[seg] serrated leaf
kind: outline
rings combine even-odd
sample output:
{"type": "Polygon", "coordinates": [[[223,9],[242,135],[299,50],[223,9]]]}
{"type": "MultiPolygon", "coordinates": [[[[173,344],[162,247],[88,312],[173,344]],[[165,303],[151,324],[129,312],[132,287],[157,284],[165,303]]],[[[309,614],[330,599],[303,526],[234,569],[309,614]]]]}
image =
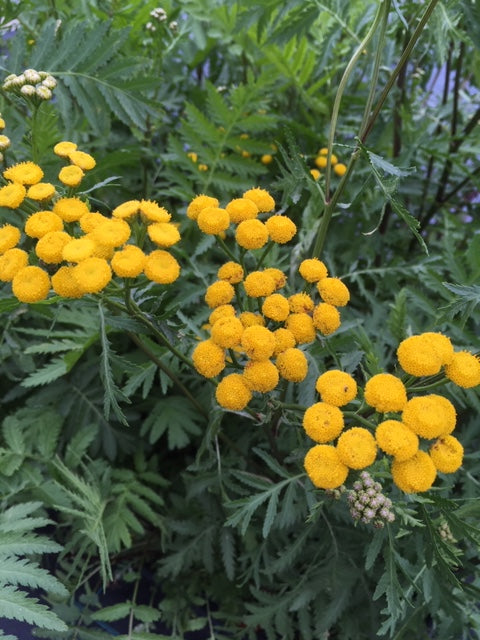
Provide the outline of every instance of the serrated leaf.
{"type": "Polygon", "coordinates": [[[132,603],[128,602],[121,602],[111,606],[106,607],[98,611],[93,612],[90,617],[94,620],[97,620],[105,622],[111,622],[120,620],[130,615],[130,612],[132,608],[132,603]]]}
{"type": "Polygon", "coordinates": [[[64,632],[68,631],[68,627],[55,613],[51,611],[44,605],[40,604],[38,600],[11,586],[3,586],[0,590],[0,617],[16,620],[23,621],[45,629],[56,631],[64,632]]]}
{"type": "Polygon", "coordinates": [[[68,590],[52,575],[45,570],[39,567],[37,563],[31,561],[26,558],[4,557],[0,557],[0,585],[24,586],[33,589],[39,588],[56,595],[63,597],[68,596],[68,590]]]}

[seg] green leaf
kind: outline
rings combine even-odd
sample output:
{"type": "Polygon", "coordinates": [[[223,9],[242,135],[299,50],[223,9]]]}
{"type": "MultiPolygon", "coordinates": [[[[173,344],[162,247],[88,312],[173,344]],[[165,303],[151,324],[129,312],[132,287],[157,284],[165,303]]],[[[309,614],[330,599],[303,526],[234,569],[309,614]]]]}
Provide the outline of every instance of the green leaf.
{"type": "Polygon", "coordinates": [[[130,612],[132,608],[132,604],[128,601],[109,606],[104,608],[91,614],[91,618],[94,620],[98,620],[106,622],[110,622],[117,621],[126,617],[130,615],[130,612]]]}
{"type": "Polygon", "coordinates": [[[2,586],[6,584],[14,586],[25,586],[34,589],[39,588],[56,595],[63,597],[68,596],[68,590],[52,575],[44,569],[40,568],[38,564],[25,558],[8,557],[0,557],[0,583],[2,586]]]}
{"type": "Polygon", "coordinates": [[[142,424],[141,434],[145,436],[148,432],[149,443],[153,444],[158,441],[163,434],[167,433],[168,446],[169,450],[186,447],[190,442],[192,435],[199,435],[201,431],[198,425],[198,421],[200,417],[195,409],[185,402],[184,398],[177,396],[169,396],[158,401],[153,409],[142,424]]]}
{"type": "Polygon", "coordinates": [[[0,590],[0,617],[22,621],[46,629],[62,632],[68,631],[68,627],[56,614],[51,611],[44,605],[40,604],[38,600],[11,586],[3,586],[0,590]]]}

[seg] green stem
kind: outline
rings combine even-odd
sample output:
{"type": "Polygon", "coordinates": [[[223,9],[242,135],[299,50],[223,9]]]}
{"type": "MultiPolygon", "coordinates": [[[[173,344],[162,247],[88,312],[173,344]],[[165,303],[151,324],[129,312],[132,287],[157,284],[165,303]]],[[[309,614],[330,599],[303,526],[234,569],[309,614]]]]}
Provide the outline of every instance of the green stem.
{"type": "Polygon", "coordinates": [[[31,141],[32,161],[38,165],[39,159],[39,154],[37,140],[37,117],[38,113],[39,105],[34,105],[33,107],[31,119],[31,141]]]}
{"type": "Polygon", "coordinates": [[[359,415],[356,412],[352,411],[343,411],[343,415],[346,417],[352,418],[367,427],[373,430],[377,427],[373,423],[359,415]]]}
{"type": "Polygon", "coordinates": [[[275,244],[273,241],[269,241],[266,247],[260,257],[257,263],[257,269],[260,269],[265,259],[268,254],[272,249],[275,244]]]}

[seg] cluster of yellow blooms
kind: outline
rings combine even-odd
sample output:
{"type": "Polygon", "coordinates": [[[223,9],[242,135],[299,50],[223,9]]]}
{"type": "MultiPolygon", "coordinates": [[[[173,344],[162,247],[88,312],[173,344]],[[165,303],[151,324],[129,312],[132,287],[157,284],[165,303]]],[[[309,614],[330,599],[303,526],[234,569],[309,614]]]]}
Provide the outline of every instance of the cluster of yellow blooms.
{"type": "MultiPolygon", "coordinates": [[[[308,475],[317,488],[334,489],[344,484],[350,470],[364,469],[374,463],[379,449],[392,457],[391,472],[394,483],[405,493],[426,492],[435,481],[437,472],[453,473],[462,465],[464,447],[452,433],[456,425],[456,409],[448,399],[437,394],[407,396],[407,388],[401,378],[388,373],[376,374],[366,382],[363,392],[364,403],[378,414],[385,414],[373,432],[365,427],[353,426],[344,431],[344,416],[340,408],[357,398],[357,384],[352,376],[340,370],[333,370],[322,373],[315,384],[322,401],[309,407],[304,413],[303,426],[308,436],[318,443],[306,453],[304,465],[308,475]],[[428,451],[420,448],[421,439],[428,440],[428,451]]],[[[431,376],[443,373],[446,379],[463,388],[470,388],[480,384],[480,361],[474,354],[467,351],[455,351],[449,338],[441,333],[428,332],[402,340],[397,350],[398,361],[405,373],[417,377],[431,376]]]]}
{"type": "Polygon", "coordinates": [[[73,195],[73,190],[81,183],[86,171],[93,169],[96,163],[92,156],[78,149],[75,143],[63,141],[54,146],[54,153],[68,162],[58,173],[61,191],[70,190],[62,195],[52,183],[42,181],[45,172],[34,162],[27,161],[8,167],[3,173],[6,184],[0,188],[0,206],[18,211],[18,224],[4,224],[0,229],[0,281],[11,282],[13,295],[21,302],[34,303],[45,299],[52,288],[57,295],[68,298],[76,298],[101,292],[115,275],[121,278],[136,278],[142,274],[150,281],[167,285],[179,277],[180,267],[176,259],[166,250],[181,240],[177,226],[170,222],[171,214],[155,202],[147,200],[130,200],[119,205],[112,212],[111,217],[89,209],[87,201],[73,195]],[[144,243],[150,241],[150,250],[145,252],[144,243]],[[138,234],[135,242],[131,232],[135,229],[138,234]],[[141,223],[136,224],[139,215],[141,223]]]}
{"type": "MultiPolygon", "coordinates": [[[[316,167],[310,170],[312,176],[316,181],[322,176],[321,170],[323,170],[327,167],[328,159],[328,150],[325,146],[318,151],[317,155],[314,160],[314,163],[316,167]]],[[[335,154],[331,154],[330,159],[331,166],[333,167],[333,171],[337,176],[342,177],[346,172],[347,168],[345,164],[339,162],[337,157],[335,154]]]]}
{"type": "MultiPolygon", "coordinates": [[[[317,332],[327,337],[339,328],[341,320],[338,308],[348,304],[350,295],[347,287],[339,278],[329,277],[326,266],[319,259],[306,259],[299,265],[299,273],[306,286],[315,286],[320,301],[304,291],[289,295],[279,292],[286,286],[287,278],[283,271],[273,267],[247,271],[244,262],[229,260],[218,269],[217,280],[206,289],[205,300],[211,310],[208,328],[211,336],[197,345],[192,354],[193,363],[199,373],[208,378],[215,378],[229,365],[238,370],[223,377],[216,388],[216,401],[226,409],[240,411],[250,402],[253,392],[265,393],[271,391],[278,385],[280,378],[293,382],[301,382],[306,376],[308,368],[307,358],[300,347],[316,340],[317,332]],[[255,306],[258,312],[251,311],[255,306]]],[[[223,209],[217,199],[206,195],[197,196],[188,206],[187,216],[196,222],[201,231],[225,238],[230,233],[241,250],[259,250],[270,243],[287,244],[296,234],[296,225],[289,217],[273,213],[276,202],[265,189],[255,188],[245,192],[242,197],[231,200],[223,209]],[[265,222],[259,218],[266,215],[265,222]]]]}

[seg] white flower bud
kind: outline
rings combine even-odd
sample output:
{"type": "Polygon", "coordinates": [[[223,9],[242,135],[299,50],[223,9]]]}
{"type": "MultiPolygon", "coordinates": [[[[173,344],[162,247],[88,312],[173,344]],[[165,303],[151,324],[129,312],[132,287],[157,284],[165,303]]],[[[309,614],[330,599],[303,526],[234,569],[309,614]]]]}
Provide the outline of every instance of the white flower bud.
{"type": "Polygon", "coordinates": [[[25,84],[20,88],[20,93],[25,96],[30,96],[35,95],[36,91],[34,86],[29,84],[25,84]]]}
{"type": "Polygon", "coordinates": [[[49,100],[52,96],[52,92],[46,87],[42,85],[39,85],[36,89],[36,93],[41,99],[45,100],[49,100]]]}

